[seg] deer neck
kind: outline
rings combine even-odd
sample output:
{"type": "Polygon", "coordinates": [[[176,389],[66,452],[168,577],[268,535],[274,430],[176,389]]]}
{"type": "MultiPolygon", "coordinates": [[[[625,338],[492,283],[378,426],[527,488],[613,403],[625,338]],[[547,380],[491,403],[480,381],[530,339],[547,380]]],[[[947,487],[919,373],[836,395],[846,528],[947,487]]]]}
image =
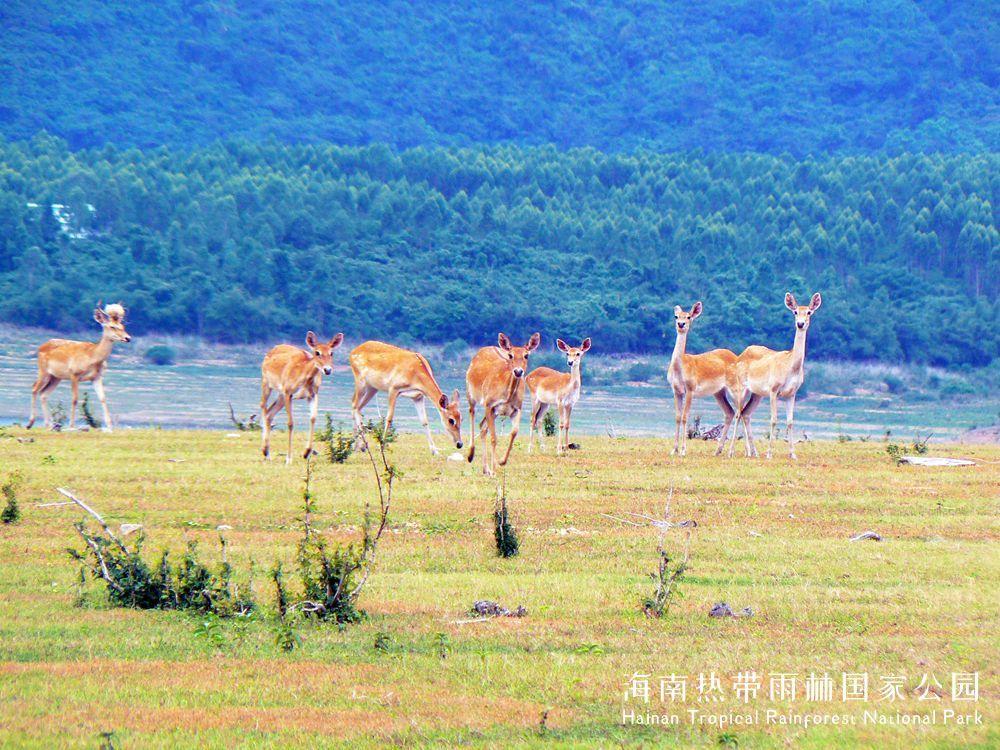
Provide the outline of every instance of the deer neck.
{"type": "Polygon", "coordinates": [[[791,353],[791,361],[792,369],[796,370],[800,368],[804,361],[806,350],[806,339],[807,329],[800,329],[796,328],[794,341],[791,353]]]}
{"type": "Polygon", "coordinates": [[[99,341],[93,345],[92,352],[93,359],[95,363],[103,362],[108,359],[112,351],[114,343],[113,339],[108,334],[104,333],[99,341]]]}
{"type": "Polygon", "coordinates": [[[571,391],[579,389],[582,383],[582,359],[577,359],[571,368],[569,382],[571,391]]]}
{"type": "Polygon", "coordinates": [[[678,332],[677,335],[674,349],[671,357],[670,364],[671,370],[678,373],[682,373],[683,369],[683,357],[686,351],[686,344],[688,332],[686,331],[682,333],[678,332]]]}

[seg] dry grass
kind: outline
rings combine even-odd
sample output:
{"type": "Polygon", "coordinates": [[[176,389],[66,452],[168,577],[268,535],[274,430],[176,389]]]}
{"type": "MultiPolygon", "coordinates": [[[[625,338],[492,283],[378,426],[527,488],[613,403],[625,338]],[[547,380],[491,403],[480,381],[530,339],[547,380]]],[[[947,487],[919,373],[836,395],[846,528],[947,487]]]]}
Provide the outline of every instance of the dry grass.
{"type": "MultiPolygon", "coordinates": [[[[149,430],[110,435],[33,433],[34,444],[0,439],[0,471],[21,470],[23,522],[0,530],[0,746],[95,747],[100,731],[115,730],[121,746],[281,747],[315,739],[320,746],[446,743],[716,746],[721,730],[709,727],[645,728],[621,725],[621,693],[632,672],[696,674],[713,670],[730,679],[738,671],[906,673],[909,691],[927,671],[946,684],[951,671],[979,671],[985,727],[736,728],[741,747],[997,745],[997,607],[1000,453],[996,447],[934,447],[934,452],[983,460],[971,470],[896,467],[878,443],[812,443],[801,446],[799,463],[715,459],[708,444],[694,443],[688,459],[670,458],[668,441],[583,438],[583,450],[566,457],[526,456],[519,445],[506,478],[513,516],[522,540],[519,558],[495,558],[491,518],[494,485],[466,464],[429,459],[420,436],[403,436],[394,453],[404,475],[375,573],[360,603],[371,618],[342,632],[331,626],[302,627],[303,647],[281,654],[266,623],[253,624],[242,640],[225,624],[227,645],[219,651],[194,634],[195,619],[177,612],[140,612],[74,605],[76,570],[65,556],[79,513],[70,507],[38,509],[35,502],[55,500],[54,487],[70,486],[113,521],[144,523],[150,552],[200,539],[205,557],[214,556],[217,524],[230,524],[231,558],[239,570],[252,554],[260,570],[257,592],[270,605],[264,570],[276,559],[293,560],[303,465],[260,464],[255,436],[149,430]],[[689,573],[663,621],[646,620],[638,606],[655,565],[656,532],[622,525],[600,513],[659,512],[672,485],[674,518],[696,518],[689,573]],[[456,625],[473,601],[484,597],[528,608],[529,617],[456,625]],[[757,611],[753,619],[718,621],[706,617],[711,604],[722,600],[757,611]],[[387,655],[371,648],[376,632],[390,632],[395,645],[387,655]],[[850,543],[848,537],[867,528],[880,531],[886,541],[850,543]],[[445,632],[451,649],[442,660],[435,644],[445,632]],[[550,710],[544,733],[538,726],[544,710],[550,710]]],[[[362,496],[372,493],[366,459],[354,455],[345,466],[317,462],[318,525],[334,538],[350,538],[358,525],[362,496]]],[[[862,707],[837,703],[832,708],[860,714],[862,707]]],[[[926,709],[908,698],[907,709],[926,709]]]]}

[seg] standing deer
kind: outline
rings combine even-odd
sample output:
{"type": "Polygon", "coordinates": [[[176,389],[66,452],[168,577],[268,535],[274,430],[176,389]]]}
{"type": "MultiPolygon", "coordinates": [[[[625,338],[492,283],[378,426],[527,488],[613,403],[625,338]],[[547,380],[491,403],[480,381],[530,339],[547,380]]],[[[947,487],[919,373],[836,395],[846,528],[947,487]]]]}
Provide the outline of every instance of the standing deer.
{"type": "MultiPolygon", "coordinates": [[[[748,442],[748,449],[752,455],[758,455],[749,427],[753,412],[763,397],[768,396],[770,400],[770,427],[767,457],[771,458],[777,423],[778,398],[787,399],[787,434],[790,458],[796,459],[793,425],[796,394],[804,380],[804,366],[806,337],[812,316],[822,303],[821,295],[815,292],[808,306],[799,306],[791,292],[785,294],[785,306],[793,313],[795,321],[795,335],[792,349],[764,354],[755,359],[740,361],[729,372],[729,387],[736,397],[738,409],[737,418],[743,421],[748,442]],[[748,393],[751,398],[744,403],[748,393]]],[[[734,453],[736,433],[735,429],[729,452],[730,457],[734,453]]]]}
{"type": "Polygon", "coordinates": [[[288,345],[277,345],[269,351],[262,362],[261,399],[262,434],[262,452],[265,460],[270,460],[270,435],[274,416],[283,406],[287,409],[288,425],[288,451],[286,455],[286,465],[292,462],[293,421],[292,404],[293,399],[305,399],[309,401],[310,411],[310,424],[308,442],[303,456],[308,459],[313,452],[314,429],[318,411],[318,394],[324,374],[329,375],[333,373],[333,351],[343,342],[343,333],[338,333],[326,343],[321,343],[314,331],[308,331],[305,339],[310,352],[288,345]],[[279,391],[275,399],[269,406],[268,400],[273,390],[279,391]]]}
{"type": "Polygon", "coordinates": [[[463,447],[458,389],[449,398],[438,385],[428,361],[421,354],[378,341],[367,341],[353,350],[349,358],[355,381],[352,409],[355,426],[359,433],[363,428],[361,411],[379,390],[388,392],[388,407],[385,419],[386,432],[390,428],[393,420],[397,398],[401,396],[413,399],[418,416],[426,432],[431,454],[438,455],[429,426],[424,399],[429,399],[439,410],[442,425],[459,450],[463,447]]]}
{"type": "Polygon", "coordinates": [[[31,428],[36,420],[36,398],[40,400],[45,425],[51,428],[52,422],[47,404],[48,396],[62,380],[70,380],[72,388],[72,407],[70,417],[70,429],[74,429],[80,381],[92,381],[102,407],[104,419],[104,431],[111,432],[113,428],[102,380],[114,342],[129,342],[131,338],[124,326],[125,310],[121,304],[110,304],[102,310],[100,301],[93,313],[94,320],[102,326],[103,333],[99,342],[95,343],[62,339],[52,339],[40,346],[37,353],[38,365],[38,377],[32,387],[31,414],[26,428],[31,428]]]}
{"type": "Polygon", "coordinates": [[[570,347],[561,339],[556,340],[556,347],[566,355],[570,373],[562,373],[547,367],[538,367],[527,376],[526,384],[532,396],[532,412],[529,430],[528,453],[532,450],[533,436],[537,434],[541,450],[541,421],[550,406],[555,405],[559,414],[559,432],[557,438],[557,455],[561,455],[569,446],[568,436],[572,409],[579,399],[581,390],[581,364],[583,356],[591,347],[591,339],[586,337],[579,347],[570,347]]]}
{"type": "Polygon", "coordinates": [[[738,358],[729,349],[716,349],[705,353],[692,355],[686,353],[687,337],[693,321],[702,313],[703,305],[698,300],[688,313],[679,306],[674,307],[676,335],[676,341],[668,371],[668,380],[674,393],[676,434],[672,455],[686,455],[688,420],[693,398],[713,396],[723,411],[724,425],[719,441],[720,449],[736,412],[726,397],[726,374],[728,366],[738,358]]]}
{"type": "Polygon", "coordinates": [[[473,462],[475,451],[475,413],[477,404],[481,404],[485,411],[485,416],[480,425],[480,438],[484,439],[488,428],[490,435],[490,450],[484,452],[483,471],[487,476],[493,476],[497,465],[505,466],[518,431],[523,402],[528,355],[540,344],[540,334],[535,332],[524,347],[514,347],[505,334],[499,333],[497,346],[481,348],[473,358],[466,375],[467,396],[470,416],[470,450],[467,461],[473,462]],[[510,440],[503,459],[497,463],[496,458],[496,420],[497,416],[508,416],[511,421],[510,440]]]}

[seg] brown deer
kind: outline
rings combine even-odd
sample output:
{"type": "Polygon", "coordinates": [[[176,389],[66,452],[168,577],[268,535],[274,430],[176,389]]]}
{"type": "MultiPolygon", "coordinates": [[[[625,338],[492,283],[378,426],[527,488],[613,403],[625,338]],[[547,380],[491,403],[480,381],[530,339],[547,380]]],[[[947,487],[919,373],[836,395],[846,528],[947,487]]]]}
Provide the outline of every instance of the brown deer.
{"type": "Polygon", "coordinates": [[[93,313],[94,320],[102,326],[103,333],[99,342],[95,343],[62,339],[52,339],[41,345],[37,351],[38,377],[32,387],[31,414],[26,428],[31,428],[36,420],[36,399],[40,400],[45,425],[51,428],[52,422],[47,404],[48,396],[62,380],[70,380],[72,388],[72,405],[70,417],[70,429],[74,429],[80,381],[92,381],[103,410],[104,421],[103,430],[111,432],[113,428],[102,380],[114,343],[131,341],[131,337],[126,331],[124,323],[125,309],[119,304],[109,304],[103,310],[100,301],[93,313]]]}
{"type": "Polygon", "coordinates": [[[580,397],[582,381],[581,374],[581,365],[583,356],[591,347],[591,339],[586,337],[579,347],[570,347],[561,339],[556,340],[556,348],[566,355],[570,373],[563,373],[547,367],[536,368],[527,377],[526,384],[532,396],[532,411],[529,429],[528,452],[532,450],[533,438],[537,434],[541,450],[541,421],[549,408],[554,405],[558,410],[560,420],[556,451],[559,456],[569,447],[569,432],[572,409],[580,397]]]}
{"type": "MultiPolygon", "coordinates": [[[[762,351],[759,357],[738,362],[729,372],[729,388],[735,397],[738,408],[737,419],[744,421],[750,455],[758,455],[749,427],[753,412],[763,397],[768,396],[770,400],[770,427],[767,457],[772,458],[773,442],[777,427],[778,398],[787,399],[787,435],[790,459],[795,459],[794,410],[796,395],[804,380],[804,368],[806,337],[812,316],[823,302],[820,293],[814,293],[808,306],[799,306],[791,292],[785,294],[785,306],[793,313],[795,321],[795,335],[792,350],[767,353],[765,347],[759,347],[762,351]]],[[[735,429],[729,451],[730,457],[734,453],[736,433],[735,429]]]]}
{"type": "Polygon", "coordinates": [[[720,438],[720,448],[724,443],[725,436],[732,422],[735,412],[726,396],[726,374],[728,366],[738,358],[729,349],[717,349],[701,354],[686,354],[687,337],[692,323],[703,312],[703,304],[698,300],[688,313],[679,306],[674,307],[676,335],[676,341],[668,371],[668,380],[674,393],[676,434],[672,455],[686,455],[688,420],[693,398],[713,396],[723,411],[724,425],[720,438]]]}
{"type": "Polygon", "coordinates": [[[473,462],[475,451],[475,413],[477,404],[484,406],[485,416],[480,425],[480,438],[484,439],[488,428],[490,435],[490,450],[484,452],[483,471],[487,476],[493,476],[497,465],[504,466],[507,462],[518,431],[524,395],[528,355],[537,348],[540,342],[540,334],[535,332],[524,347],[514,347],[508,337],[501,332],[498,337],[498,346],[481,348],[473,358],[466,375],[467,396],[470,416],[470,450],[467,461],[473,462]],[[508,416],[511,421],[510,440],[503,459],[497,463],[496,458],[496,420],[497,416],[508,416]]]}
{"type": "Polygon", "coordinates": [[[310,425],[307,446],[303,456],[308,459],[313,452],[313,444],[315,425],[318,412],[318,394],[324,374],[331,375],[333,371],[333,352],[343,341],[343,333],[338,333],[326,343],[320,342],[314,331],[308,331],[305,339],[310,352],[291,345],[277,345],[267,353],[262,363],[261,397],[262,451],[265,460],[270,460],[270,435],[274,416],[283,406],[287,409],[288,437],[288,451],[286,455],[286,465],[292,462],[293,428],[292,400],[297,399],[309,400],[310,412],[310,425]],[[274,402],[267,404],[273,390],[278,392],[274,402]]]}
{"type": "Polygon", "coordinates": [[[430,400],[439,410],[442,425],[459,450],[463,447],[458,389],[449,398],[438,385],[427,359],[418,353],[378,341],[368,341],[355,348],[349,358],[355,381],[352,412],[356,429],[360,432],[363,428],[361,409],[380,391],[388,392],[388,407],[385,419],[385,430],[389,429],[393,421],[397,398],[401,396],[413,399],[418,416],[426,432],[431,454],[438,455],[429,426],[424,399],[430,400]]]}

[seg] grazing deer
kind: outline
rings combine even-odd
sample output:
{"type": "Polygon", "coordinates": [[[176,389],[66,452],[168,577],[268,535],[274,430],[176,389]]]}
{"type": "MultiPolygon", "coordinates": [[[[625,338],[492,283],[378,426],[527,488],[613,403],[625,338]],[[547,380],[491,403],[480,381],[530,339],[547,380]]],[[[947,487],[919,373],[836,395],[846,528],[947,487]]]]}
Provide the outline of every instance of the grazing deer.
{"type": "Polygon", "coordinates": [[[110,304],[102,309],[100,301],[93,313],[94,320],[102,326],[103,333],[99,342],[95,343],[62,339],[52,339],[40,346],[37,353],[38,365],[38,377],[32,387],[31,414],[26,428],[31,428],[36,420],[36,397],[40,402],[45,425],[51,428],[52,422],[47,404],[48,396],[62,380],[70,380],[72,388],[72,407],[70,417],[70,429],[74,429],[80,381],[92,381],[102,407],[104,419],[104,431],[111,432],[113,428],[102,380],[114,342],[128,342],[132,339],[124,327],[125,309],[119,304],[110,304]]]}
{"type": "Polygon", "coordinates": [[[343,342],[343,333],[338,333],[326,343],[321,343],[314,331],[308,331],[305,339],[310,352],[291,345],[277,345],[268,352],[262,363],[261,398],[262,436],[262,451],[265,461],[270,459],[270,435],[274,416],[283,406],[287,409],[288,425],[288,450],[285,463],[290,465],[292,458],[293,424],[292,401],[297,398],[309,400],[310,412],[310,424],[308,442],[303,456],[308,459],[313,452],[313,443],[315,424],[318,412],[318,394],[324,374],[329,375],[333,373],[333,351],[343,342]],[[275,389],[279,393],[269,406],[268,399],[275,389]]]}
{"type": "Polygon", "coordinates": [[[388,392],[388,407],[385,419],[385,430],[390,429],[393,420],[397,398],[401,396],[413,399],[418,416],[426,432],[430,449],[433,455],[438,454],[429,426],[424,399],[428,399],[439,409],[442,425],[459,450],[463,447],[458,389],[449,398],[438,385],[428,361],[418,353],[378,341],[367,341],[353,350],[349,358],[355,381],[352,409],[355,426],[359,433],[363,428],[361,411],[378,391],[388,392]]]}
{"type": "Polygon", "coordinates": [[[720,448],[724,443],[724,437],[730,426],[735,413],[726,396],[726,374],[728,366],[736,360],[736,355],[728,349],[716,349],[705,353],[693,355],[686,353],[687,337],[693,321],[702,313],[703,305],[698,300],[688,313],[679,306],[674,307],[676,335],[676,341],[668,371],[668,380],[674,393],[676,434],[672,455],[686,455],[686,447],[689,415],[693,399],[712,395],[724,413],[724,425],[720,439],[720,448]]]}
{"type": "Polygon", "coordinates": [[[531,453],[534,434],[538,435],[539,446],[541,450],[541,421],[550,406],[555,405],[558,410],[560,423],[557,439],[557,455],[568,449],[569,441],[568,436],[572,409],[579,399],[581,390],[581,364],[583,356],[591,347],[591,338],[586,338],[579,347],[570,347],[561,339],[556,340],[556,347],[566,355],[570,373],[563,373],[547,367],[538,367],[527,376],[526,384],[532,395],[532,412],[529,430],[528,452],[531,453]]]}
{"type": "MultiPolygon", "coordinates": [[[[735,395],[738,408],[737,419],[743,420],[748,442],[748,450],[753,455],[758,455],[749,427],[753,412],[763,397],[768,396],[770,400],[770,427],[767,457],[771,459],[774,439],[777,426],[778,398],[787,399],[787,434],[790,458],[795,459],[795,439],[793,429],[795,400],[797,392],[804,380],[804,367],[806,336],[812,316],[822,303],[821,295],[815,292],[808,306],[799,306],[791,293],[785,293],[785,305],[795,316],[795,335],[792,350],[765,353],[757,358],[740,361],[729,372],[729,388],[735,395]],[[748,393],[751,398],[744,403],[748,393]]],[[[734,429],[729,452],[730,457],[734,453],[736,433],[734,429]]]]}
{"type": "Polygon", "coordinates": [[[475,413],[477,404],[481,404],[485,411],[485,416],[480,425],[480,438],[484,439],[488,428],[490,435],[490,450],[484,452],[483,471],[487,476],[493,476],[497,465],[504,466],[509,458],[512,446],[518,432],[524,394],[528,355],[540,344],[540,334],[535,332],[524,347],[514,347],[505,334],[499,333],[497,346],[481,348],[473,358],[466,375],[467,396],[470,416],[470,450],[467,461],[473,462],[475,451],[475,413]],[[504,458],[497,464],[496,451],[497,438],[495,421],[498,416],[508,416],[511,421],[511,434],[504,458]]]}

